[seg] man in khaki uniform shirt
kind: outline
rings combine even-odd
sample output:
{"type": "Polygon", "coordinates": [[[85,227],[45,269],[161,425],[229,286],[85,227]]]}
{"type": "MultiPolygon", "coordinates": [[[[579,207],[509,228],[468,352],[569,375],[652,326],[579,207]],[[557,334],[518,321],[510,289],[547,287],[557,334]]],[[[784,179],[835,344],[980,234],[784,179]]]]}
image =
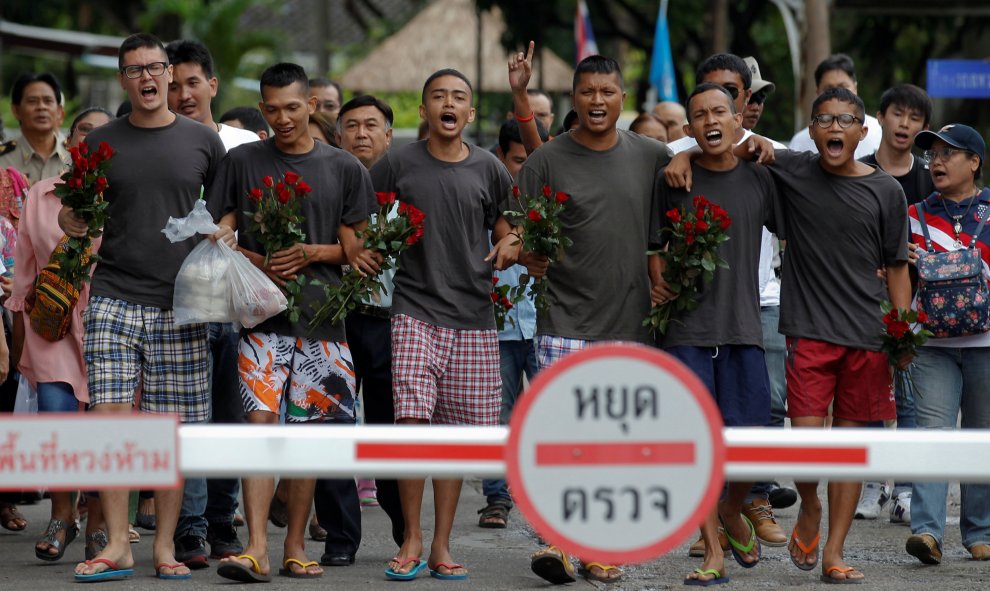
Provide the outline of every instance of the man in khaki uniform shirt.
{"type": "Polygon", "coordinates": [[[39,74],[31,73],[22,75],[14,84],[11,95],[11,109],[20,126],[21,137],[0,145],[0,168],[13,167],[23,174],[31,185],[42,179],[60,175],[71,160],[59,134],[59,128],[64,117],[60,85],[53,75],[46,73],[39,74]]]}

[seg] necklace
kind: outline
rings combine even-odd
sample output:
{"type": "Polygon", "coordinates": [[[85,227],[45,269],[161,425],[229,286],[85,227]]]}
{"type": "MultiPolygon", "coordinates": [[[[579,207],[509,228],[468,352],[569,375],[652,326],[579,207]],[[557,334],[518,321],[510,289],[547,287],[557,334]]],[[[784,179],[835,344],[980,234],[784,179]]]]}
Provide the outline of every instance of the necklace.
{"type": "Polygon", "coordinates": [[[954,220],[953,229],[955,234],[956,242],[955,240],[957,246],[961,244],[960,236],[962,232],[962,227],[961,220],[967,217],[977,199],[975,198],[977,193],[974,193],[968,206],[964,213],[957,215],[952,215],[949,211],[945,203],[946,199],[944,197],[941,199],[941,203],[946,213],[946,215],[954,220]]]}

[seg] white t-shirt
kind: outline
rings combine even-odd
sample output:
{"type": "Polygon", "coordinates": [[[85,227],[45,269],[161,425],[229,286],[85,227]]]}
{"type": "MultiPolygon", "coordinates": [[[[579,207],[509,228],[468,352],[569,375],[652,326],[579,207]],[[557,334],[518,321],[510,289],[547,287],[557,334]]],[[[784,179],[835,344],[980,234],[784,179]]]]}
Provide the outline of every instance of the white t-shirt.
{"type": "MultiPolygon", "coordinates": [[[[877,119],[869,115],[865,115],[865,124],[867,128],[867,135],[858,145],[854,155],[857,160],[863,157],[873,154],[878,148],[880,144],[882,136],[882,129],[877,119]]],[[[817,147],[812,139],[811,140],[809,129],[806,127],[798,131],[791,140],[789,148],[795,151],[804,151],[818,153],[817,147]]]]}
{"type": "Polygon", "coordinates": [[[254,141],[258,141],[260,139],[258,135],[251,131],[222,124],[218,124],[220,138],[223,143],[225,148],[228,152],[232,149],[240,145],[254,141]]]}

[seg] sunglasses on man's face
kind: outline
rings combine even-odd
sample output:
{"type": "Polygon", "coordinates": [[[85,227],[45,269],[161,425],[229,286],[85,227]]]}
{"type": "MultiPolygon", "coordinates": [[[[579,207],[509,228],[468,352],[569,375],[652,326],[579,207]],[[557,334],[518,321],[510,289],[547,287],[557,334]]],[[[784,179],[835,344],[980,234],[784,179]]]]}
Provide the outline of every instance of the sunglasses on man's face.
{"type": "Polygon", "coordinates": [[[763,104],[766,98],[765,92],[761,91],[760,92],[754,93],[749,100],[749,104],[753,104],[758,105],[763,104]]]}

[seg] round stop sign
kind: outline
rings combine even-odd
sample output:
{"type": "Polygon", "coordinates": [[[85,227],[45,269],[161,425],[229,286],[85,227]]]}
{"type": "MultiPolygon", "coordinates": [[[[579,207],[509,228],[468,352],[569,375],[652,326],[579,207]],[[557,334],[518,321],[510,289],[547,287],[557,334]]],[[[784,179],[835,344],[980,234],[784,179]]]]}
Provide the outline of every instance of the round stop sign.
{"type": "Polygon", "coordinates": [[[720,413],[708,390],[690,370],[667,354],[640,345],[612,344],[591,347],[566,357],[540,373],[513,410],[506,453],[507,475],[511,493],[525,516],[544,539],[585,560],[618,563],[643,562],[662,555],[684,540],[713,508],[722,489],[725,454],[720,413]]]}

